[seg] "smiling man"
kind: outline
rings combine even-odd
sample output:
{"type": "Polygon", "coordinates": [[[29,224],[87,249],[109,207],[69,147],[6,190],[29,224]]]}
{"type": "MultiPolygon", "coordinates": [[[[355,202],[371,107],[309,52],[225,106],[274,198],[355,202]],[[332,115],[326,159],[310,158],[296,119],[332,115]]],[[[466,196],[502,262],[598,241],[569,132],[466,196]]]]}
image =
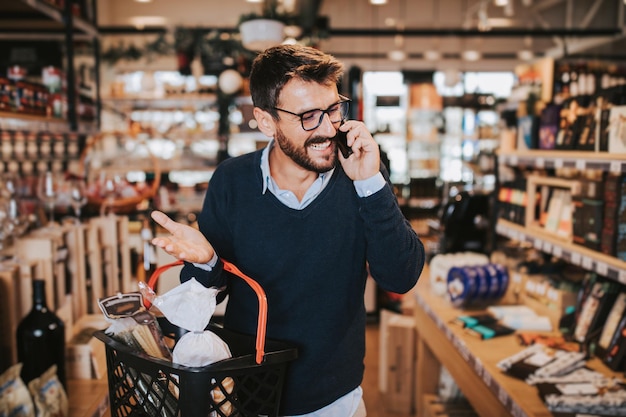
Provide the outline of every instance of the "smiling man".
{"type": "Polygon", "coordinates": [[[239,280],[230,278],[221,267],[222,258],[234,263],[246,274],[258,281],[266,292],[269,306],[267,337],[297,344],[300,357],[290,365],[281,404],[281,414],[323,417],[365,417],[361,386],[364,369],[366,311],[364,304],[364,293],[368,270],[381,288],[396,293],[406,293],[416,284],[424,263],[424,247],[398,207],[386,169],[380,162],[379,147],[362,121],[346,120],[350,102],[338,93],[338,84],[343,73],[343,65],[333,57],[313,48],[291,45],[283,45],[266,50],[255,59],[250,76],[250,89],[254,105],[254,115],[262,132],[273,139],[265,149],[227,160],[219,165],[210,182],[202,211],[198,217],[199,230],[175,222],[159,211],[151,216],[172,235],[155,239],[154,243],[187,263],[180,274],[182,282],[194,277],[207,286],[227,286],[230,295],[223,322],[226,327],[251,334],[255,334],[257,311],[256,296],[239,280]],[[338,153],[335,138],[339,129],[347,133],[347,143],[352,152],[347,159],[338,153]]]}

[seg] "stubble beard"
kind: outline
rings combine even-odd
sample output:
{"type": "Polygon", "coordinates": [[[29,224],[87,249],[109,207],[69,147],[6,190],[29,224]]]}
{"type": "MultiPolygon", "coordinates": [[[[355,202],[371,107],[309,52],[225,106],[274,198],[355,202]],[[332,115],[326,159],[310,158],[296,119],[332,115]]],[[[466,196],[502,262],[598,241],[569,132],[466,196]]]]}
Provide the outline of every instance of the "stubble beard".
{"type": "Polygon", "coordinates": [[[324,162],[318,162],[312,159],[307,152],[308,146],[314,143],[320,143],[325,142],[329,138],[319,137],[312,137],[307,140],[302,147],[298,147],[287,138],[280,129],[277,129],[274,139],[284,154],[294,161],[298,165],[307,170],[315,172],[319,174],[326,172],[335,167],[338,159],[336,150],[323,160],[324,162]]]}

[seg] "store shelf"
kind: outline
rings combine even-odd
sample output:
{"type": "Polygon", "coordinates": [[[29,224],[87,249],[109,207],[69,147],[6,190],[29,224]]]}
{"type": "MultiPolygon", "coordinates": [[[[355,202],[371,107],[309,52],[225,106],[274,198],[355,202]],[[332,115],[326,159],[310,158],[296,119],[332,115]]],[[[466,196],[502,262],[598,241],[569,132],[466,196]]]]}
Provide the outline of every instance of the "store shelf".
{"type": "MultiPolygon", "coordinates": [[[[502,372],[498,366],[498,362],[522,350],[517,334],[506,335],[484,340],[468,334],[461,326],[453,324],[458,315],[467,314],[468,310],[454,308],[446,298],[437,295],[431,290],[427,266],[414,290],[415,298],[414,318],[419,327],[417,338],[417,351],[416,392],[419,410],[423,410],[424,394],[435,394],[439,388],[438,374],[443,366],[452,376],[461,391],[480,416],[545,417],[553,416],[541,398],[538,389],[522,380],[502,372]]],[[[610,370],[597,356],[586,360],[586,367],[601,373],[609,378],[621,378],[623,373],[610,370]]],[[[486,310],[472,309],[473,313],[486,312],[486,310]]]]}
{"type": "Polygon", "coordinates": [[[626,154],[615,154],[606,152],[564,151],[540,150],[526,150],[528,151],[498,152],[499,163],[514,166],[525,166],[540,169],[574,168],[578,170],[592,169],[601,170],[612,173],[626,173],[626,154]]]}
{"type": "Polygon", "coordinates": [[[626,262],[620,260],[614,257],[589,249],[585,247],[564,241],[558,237],[535,229],[530,230],[520,225],[501,219],[499,219],[496,225],[496,233],[511,239],[532,244],[537,249],[541,251],[563,259],[568,262],[607,277],[622,284],[626,284],[626,262]]]}
{"type": "Polygon", "coordinates": [[[79,122],[77,130],[71,130],[67,120],[63,119],[32,115],[13,112],[4,112],[0,111],[0,130],[12,130],[35,131],[44,131],[52,133],[65,133],[74,132],[86,134],[94,133],[97,129],[95,123],[83,122],[79,122]]]}
{"type": "Polygon", "coordinates": [[[115,97],[108,97],[102,98],[102,102],[108,105],[114,106],[119,109],[130,110],[164,110],[173,109],[200,108],[213,105],[217,103],[217,96],[213,94],[203,94],[201,95],[180,95],[159,97],[141,96],[115,97]]]}

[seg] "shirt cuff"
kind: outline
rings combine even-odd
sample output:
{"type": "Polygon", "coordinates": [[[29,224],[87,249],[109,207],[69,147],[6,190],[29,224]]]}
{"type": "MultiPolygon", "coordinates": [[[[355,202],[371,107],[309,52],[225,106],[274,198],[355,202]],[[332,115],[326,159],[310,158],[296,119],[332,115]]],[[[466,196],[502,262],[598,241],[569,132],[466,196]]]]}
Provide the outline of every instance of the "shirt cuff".
{"type": "Polygon", "coordinates": [[[202,264],[198,263],[193,263],[194,266],[208,272],[211,272],[217,263],[217,262],[219,258],[216,252],[214,252],[214,254],[211,260],[207,263],[202,264]]]}
{"type": "Polygon", "coordinates": [[[386,182],[381,172],[376,173],[378,174],[364,180],[354,180],[354,186],[359,197],[367,197],[379,191],[385,186],[386,182]]]}

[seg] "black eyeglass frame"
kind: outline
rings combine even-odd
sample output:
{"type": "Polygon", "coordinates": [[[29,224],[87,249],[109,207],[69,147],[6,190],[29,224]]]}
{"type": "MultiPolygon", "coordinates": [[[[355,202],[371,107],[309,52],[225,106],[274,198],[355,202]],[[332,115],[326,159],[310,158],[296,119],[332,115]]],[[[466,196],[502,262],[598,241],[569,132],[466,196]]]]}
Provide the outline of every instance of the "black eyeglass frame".
{"type": "Polygon", "coordinates": [[[325,114],[331,115],[329,113],[331,108],[338,105],[346,105],[345,114],[342,119],[343,120],[333,121],[331,120],[332,123],[339,123],[344,121],[349,111],[349,107],[352,100],[342,95],[339,95],[340,99],[339,101],[331,105],[325,109],[313,109],[305,111],[301,113],[296,113],[283,109],[276,107],[272,107],[276,110],[290,114],[299,117],[301,123],[301,127],[306,131],[311,131],[317,129],[321,124],[323,120],[325,114]],[[317,123],[314,127],[308,129],[304,127],[304,120],[303,116],[308,113],[316,111],[320,111],[322,112],[317,123]]]}

